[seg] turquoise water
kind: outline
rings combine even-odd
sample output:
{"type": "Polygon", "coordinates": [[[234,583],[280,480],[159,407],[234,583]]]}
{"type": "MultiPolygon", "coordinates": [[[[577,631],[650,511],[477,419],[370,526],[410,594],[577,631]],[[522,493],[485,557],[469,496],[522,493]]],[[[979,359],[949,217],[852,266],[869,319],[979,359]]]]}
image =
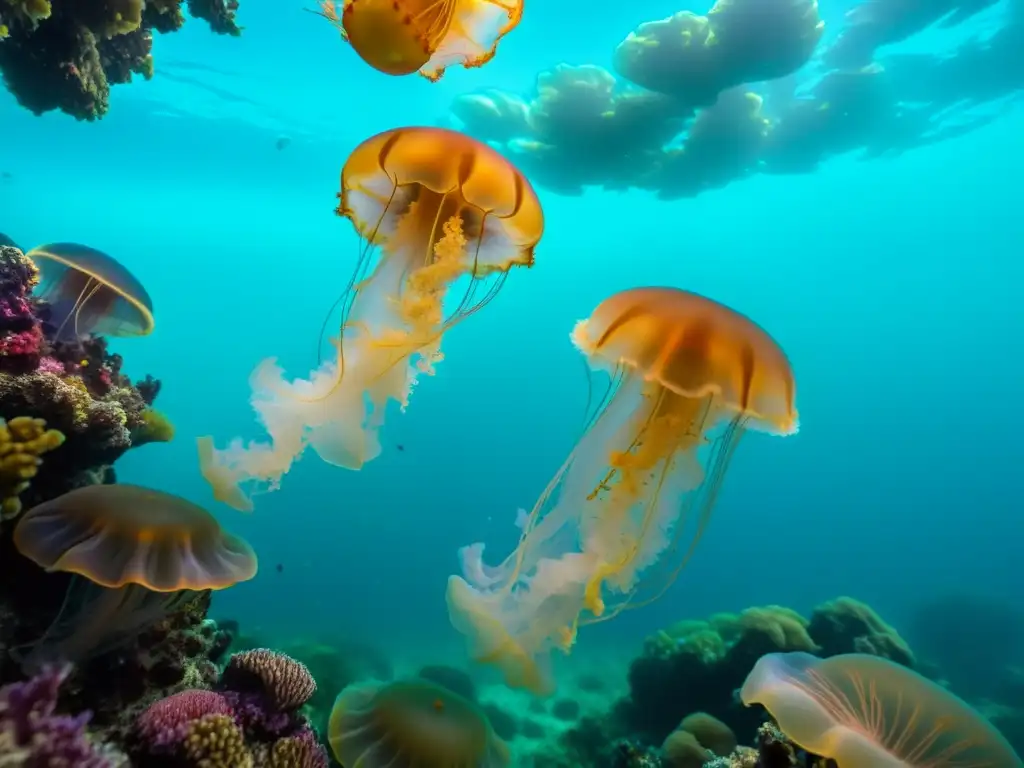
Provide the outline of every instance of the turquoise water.
{"type": "MultiPolygon", "coordinates": [[[[55,113],[36,118],[0,96],[1,228],[21,243],[80,240],[117,256],[147,285],[156,309],[157,330],[147,339],[114,343],[133,378],[150,372],[165,382],[158,404],[178,425],[174,443],[144,447],[118,462],[119,479],[168,489],[216,509],[222,522],[248,537],[261,556],[259,577],[217,596],[213,612],[274,633],[358,636],[413,654],[460,647],[448,621],[443,591],[460,546],[482,539],[497,553],[515,545],[515,509],[530,506],[573,445],[585,416],[587,383],[568,332],[608,294],[628,287],[669,284],[710,296],[754,318],[784,346],[796,371],[802,431],[786,440],[752,434],[738,449],[710,528],[693,562],[662,601],[580,635],[580,649],[637,645],[647,632],[676,619],[771,602],[803,609],[837,594],[854,594],[899,624],[899,617],[933,594],[963,590],[1019,601],[1020,415],[1020,254],[1024,236],[1020,202],[1022,112],[1010,104],[994,122],[965,136],[870,162],[846,155],[805,176],[758,176],[691,199],[665,202],[637,190],[567,197],[537,186],[548,222],[535,269],[513,273],[495,303],[445,338],[446,360],[417,389],[407,414],[388,417],[382,456],[358,474],[327,466],[310,453],[250,516],[216,505],[198,472],[194,439],[200,435],[262,437],[247,404],[249,371],[263,358],[276,355],[292,375],[304,376],[315,366],[320,323],[353,269],[358,243],[349,223],[333,215],[341,165],[359,141],[391,127],[447,123],[453,98],[489,86],[528,94],[538,72],[563,61],[611,66],[611,50],[637,23],[679,11],[679,3],[650,2],[643,10],[609,2],[570,10],[530,2],[522,25],[503,42],[498,57],[482,70],[450,71],[439,84],[369,71],[326,23],[303,11],[250,0],[241,7],[242,38],[217,38],[198,21],[155,42],[156,77],[113,89],[109,116],[89,125],[55,113]]],[[[939,50],[1011,12],[1006,1],[957,31],[921,34],[905,50],[939,50]]],[[[825,22],[839,24],[843,8],[823,8],[825,22]]]]}

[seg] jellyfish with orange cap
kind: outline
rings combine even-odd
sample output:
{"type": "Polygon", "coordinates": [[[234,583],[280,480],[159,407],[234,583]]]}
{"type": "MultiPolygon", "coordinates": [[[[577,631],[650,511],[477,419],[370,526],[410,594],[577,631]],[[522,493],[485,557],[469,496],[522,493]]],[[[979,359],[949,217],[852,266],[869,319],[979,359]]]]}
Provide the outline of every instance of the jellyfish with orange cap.
{"type": "Polygon", "coordinates": [[[399,76],[418,72],[431,81],[439,80],[448,66],[458,65],[471,68],[483,66],[494,57],[500,40],[520,23],[524,0],[342,0],[340,13],[336,0],[320,0],[317,14],[330,21],[365,62],[382,73],[399,76]]]}
{"type": "Polygon", "coordinates": [[[631,289],[611,296],[575,327],[571,337],[591,368],[611,373],[609,391],[577,444],[522,524],[519,547],[497,567],[483,564],[483,543],[461,550],[462,576],[450,576],[446,598],[451,622],[466,637],[473,658],[500,667],[507,684],[544,695],[552,690],[548,662],[552,650],[570,651],[579,626],[611,618],[626,608],[642,606],[661,596],[691,557],[710,519],[726,470],[742,435],[750,430],[785,436],[798,431],[794,375],[783,349],[753,321],[710,299],[675,288],[631,289]]]}
{"type": "Polygon", "coordinates": [[[274,359],[265,360],[251,376],[252,404],[271,438],[269,442],[235,442],[217,449],[209,436],[199,439],[200,469],[219,500],[239,510],[252,510],[251,495],[275,489],[308,444],[328,464],[356,470],[381,453],[379,434],[389,401],[405,407],[419,375],[431,375],[442,357],[441,344],[444,333],[494,299],[511,269],[531,266],[545,226],[540,202],[527,179],[496,151],[458,132],[437,128],[406,128],[387,131],[364,142],[352,152],[342,171],[337,215],[349,219],[360,237],[361,249],[348,289],[341,299],[342,319],[332,354],[306,379],[288,381],[274,359]]]}

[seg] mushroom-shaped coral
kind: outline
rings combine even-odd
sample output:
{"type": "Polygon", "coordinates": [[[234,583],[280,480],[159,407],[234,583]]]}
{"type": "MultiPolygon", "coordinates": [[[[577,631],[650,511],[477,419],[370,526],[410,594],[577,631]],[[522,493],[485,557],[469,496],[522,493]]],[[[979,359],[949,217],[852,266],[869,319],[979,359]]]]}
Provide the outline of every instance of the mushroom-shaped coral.
{"type": "Polygon", "coordinates": [[[447,2],[432,0],[345,0],[340,14],[335,0],[319,0],[319,15],[331,22],[366,63],[383,73],[396,76],[412,74],[417,71],[430,80],[437,81],[448,66],[459,64],[468,68],[481,67],[493,58],[500,40],[520,23],[524,0],[451,0],[447,2]]]}
{"type": "Polygon", "coordinates": [[[729,726],[714,716],[704,712],[696,712],[685,717],[680,724],[678,730],[692,735],[698,741],[701,746],[719,756],[726,756],[732,753],[738,744],[735,734],[729,726]]]}
{"type": "Polygon", "coordinates": [[[154,325],[152,300],[142,284],[120,263],[104,252],[76,243],[55,243],[34,248],[26,254],[39,268],[41,277],[36,294],[47,302],[50,309],[49,324],[55,328],[55,338],[67,338],[92,333],[114,336],[143,336],[152,332],[154,325]]]}
{"type": "Polygon", "coordinates": [[[966,766],[993,768],[1019,768],[1024,764],[1002,736],[983,717],[955,695],[903,666],[875,656],[850,654],[823,659],[801,652],[768,655],[759,660],[740,690],[744,705],[761,704],[769,711],[788,738],[811,753],[837,761],[839,768],[876,768],[883,765],[898,768],[928,768],[966,766]]]}
{"type": "Polygon", "coordinates": [[[263,693],[274,708],[284,712],[296,710],[308,701],[316,691],[316,682],[305,665],[287,655],[263,648],[239,652],[232,655],[224,671],[222,681],[228,687],[239,690],[257,690],[263,693]]]}
{"type": "Polygon", "coordinates": [[[9,519],[18,515],[22,507],[19,494],[28,488],[31,480],[37,474],[43,455],[61,446],[65,439],[63,433],[56,430],[47,430],[45,420],[25,417],[16,417],[8,422],[0,418],[0,519],[9,519]]]}
{"type": "Polygon", "coordinates": [[[662,746],[662,750],[666,762],[669,768],[702,768],[706,762],[713,758],[712,752],[700,743],[693,734],[681,729],[674,732],[667,737],[662,746]]]}
{"type": "Polygon", "coordinates": [[[83,487],[35,507],[21,517],[13,535],[17,550],[45,569],[79,574],[102,586],[114,588],[136,583],[159,593],[183,590],[223,589],[254,577],[258,566],[255,554],[246,541],[223,530],[210,512],[180,497],[140,486],[120,484],[83,487]]]}
{"type": "Polygon", "coordinates": [[[783,436],[798,431],[795,378],[784,351],[768,333],[746,317],[710,299],[672,288],[639,288],[612,295],[576,326],[571,337],[593,369],[610,371],[615,383],[581,440],[528,514],[518,548],[495,568],[484,563],[482,542],[460,551],[463,575],[449,578],[447,601],[451,621],[466,637],[474,658],[500,667],[508,684],[546,693],[552,689],[547,663],[552,649],[570,650],[580,625],[611,618],[630,606],[647,604],[664,593],[693,554],[709,521],[730,461],[741,436],[750,429],[783,436]]]}
{"type": "Polygon", "coordinates": [[[477,768],[502,768],[510,763],[507,746],[494,732],[487,719],[476,705],[446,689],[424,680],[410,680],[387,683],[363,683],[348,687],[338,696],[330,717],[328,738],[335,757],[344,765],[365,768],[384,768],[400,764],[416,765],[420,768],[448,768],[453,765],[477,768]]]}

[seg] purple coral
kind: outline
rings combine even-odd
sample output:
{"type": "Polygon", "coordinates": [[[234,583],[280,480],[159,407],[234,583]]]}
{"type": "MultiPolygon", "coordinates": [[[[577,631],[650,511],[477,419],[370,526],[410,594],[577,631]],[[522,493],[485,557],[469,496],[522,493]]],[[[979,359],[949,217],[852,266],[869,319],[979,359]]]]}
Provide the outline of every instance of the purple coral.
{"type": "Polygon", "coordinates": [[[233,707],[225,697],[215,692],[204,690],[186,690],[161,699],[154,703],[140,715],[136,723],[136,732],[147,752],[156,754],[174,751],[186,736],[190,723],[208,715],[234,715],[233,707]]]}
{"type": "Polygon", "coordinates": [[[79,768],[112,768],[114,764],[105,753],[88,740],[85,728],[92,714],[87,711],[75,716],[55,715],[59,689],[71,668],[65,666],[49,668],[28,681],[7,686],[0,690],[0,764],[16,764],[25,768],[42,768],[63,765],[79,768]]]}

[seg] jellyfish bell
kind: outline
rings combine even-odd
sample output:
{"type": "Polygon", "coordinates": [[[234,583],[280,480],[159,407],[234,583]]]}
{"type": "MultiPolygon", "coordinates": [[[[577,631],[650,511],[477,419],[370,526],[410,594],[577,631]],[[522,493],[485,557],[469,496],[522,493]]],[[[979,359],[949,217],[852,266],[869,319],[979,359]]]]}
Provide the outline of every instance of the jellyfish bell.
{"type": "Polygon", "coordinates": [[[132,273],[106,253],[81,244],[69,243],[54,243],[33,248],[26,254],[36,265],[40,272],[40,282],[34,293],[49,304],[49,323],[55,327],[57,338],[68,339],[91,333],[112,336],[146,336],[154,329],[153,303],[147,291],[132,273]]]}
{"type": "Polygon", "coordinates": [[[544,215],[535,191],[519,170],[491,148],[460,133],[442,128],[414,127],[388,131],[363,142],[351,154],[342,170],[337,215],[349,220],[361,239],[356,268],[341,302],[340,334],[332,340],[333,354],[306,379],[288,381],[274,359],[263,362],[252,376],[252,404],[273,439],[272,444],[236,442],[219,450],[206,437],[200,442],[201,468],[218,498],[240,509],[251,508],[251,493],[274,489],[307,444],[327,463],[356,470],[381,453],[379,434],[389,402],[405,407],[420,376],[431,375],[440,359],[443,334],[493,300],[511,269],[534,265],[534,251],[544,232],[544,215]]]}
{"type": "Polygon", "coordinates": [[[223,530],[209,513],[177,496],[138,486],[118,484],[85,486],[34,507],[21,516],[12,536],[17,552],[48,571],[74,574],[60,611],[44,635],[18,652],[19,661],[28,670],[53,661],[80,662],[121,645],[170,613],[181,608],[200,591],[223,589],[254,577],[258,562],[249,544],[223,530]]]}
{"type": "Polygon", "coordinates": [[[148,488],[126,484],[85,486],[38,505],[22,515],[12,535],[17,551],[46,570],[78,574],[103,587],[117,588],[136,583],[156,592],[221,589],[252,578],[258,568],[255,554],[248,543],[222,529],[212,514],[180,497],[148,488]]]}
{"type": "Polygon", "coordinates": [[[446,597],[452,623],[467,637],[473,657],[499,665],[510,685],[537,690],[545,689],[542,660],[552,649],[571,650],[579,626],[613,617],[623,610],[648,604],[664,593],[691,557],[709,521],[730,460],[743,433],[752,429],[783,436],[797,431],[794,376],[786,355],[774,340],[753,321],[710,299],[674,288],[638,288],[611,296],[573,330],[572,339],[592,368],[611,374],[611,387],[581,439],[531,511],[516,551],[496,567],[482,563],[482,544],[462,549],[462,576],[451,576],[446,597]]]}
{"type": "Polygon", "coordinates": [[[400,680],[386,683],[368,682],[348,686],[337,697],[329,719],[328,740],[335,757],[341,764],[369,768],[387,768],[400,765],[414,765],[423,768],[448,768],[453,765],[477,768],[504,768],[510,761],[508,749],[477,705],[449,690],[426,680],[400,680]]]}
{"type": "Polygon", "coordinates": [[[1004,737],[985,718],[951,692],[907,668],[883,658],[862,654],[845,654],[822,659],[803,652],[767,654],[758,660],[739,692],[744,705],[764,705],[785,735],[804,750],[836,762],[839,768],[874,768],[881,766],[896,768],[1021,768],[1024,764],[1004,737]]]}
{"type": "Polygon", "coordinates": [[[431,81],[439,80],[448,66],[459,65],[469,68],[483,66],[495,56],[499,41],[520,23],[524,0],[343,0],[340,13],[336,0],[320,0],[317,14],[331,22],[365,62],[382,73],[399,76],[418,72],[431,81]]]}

